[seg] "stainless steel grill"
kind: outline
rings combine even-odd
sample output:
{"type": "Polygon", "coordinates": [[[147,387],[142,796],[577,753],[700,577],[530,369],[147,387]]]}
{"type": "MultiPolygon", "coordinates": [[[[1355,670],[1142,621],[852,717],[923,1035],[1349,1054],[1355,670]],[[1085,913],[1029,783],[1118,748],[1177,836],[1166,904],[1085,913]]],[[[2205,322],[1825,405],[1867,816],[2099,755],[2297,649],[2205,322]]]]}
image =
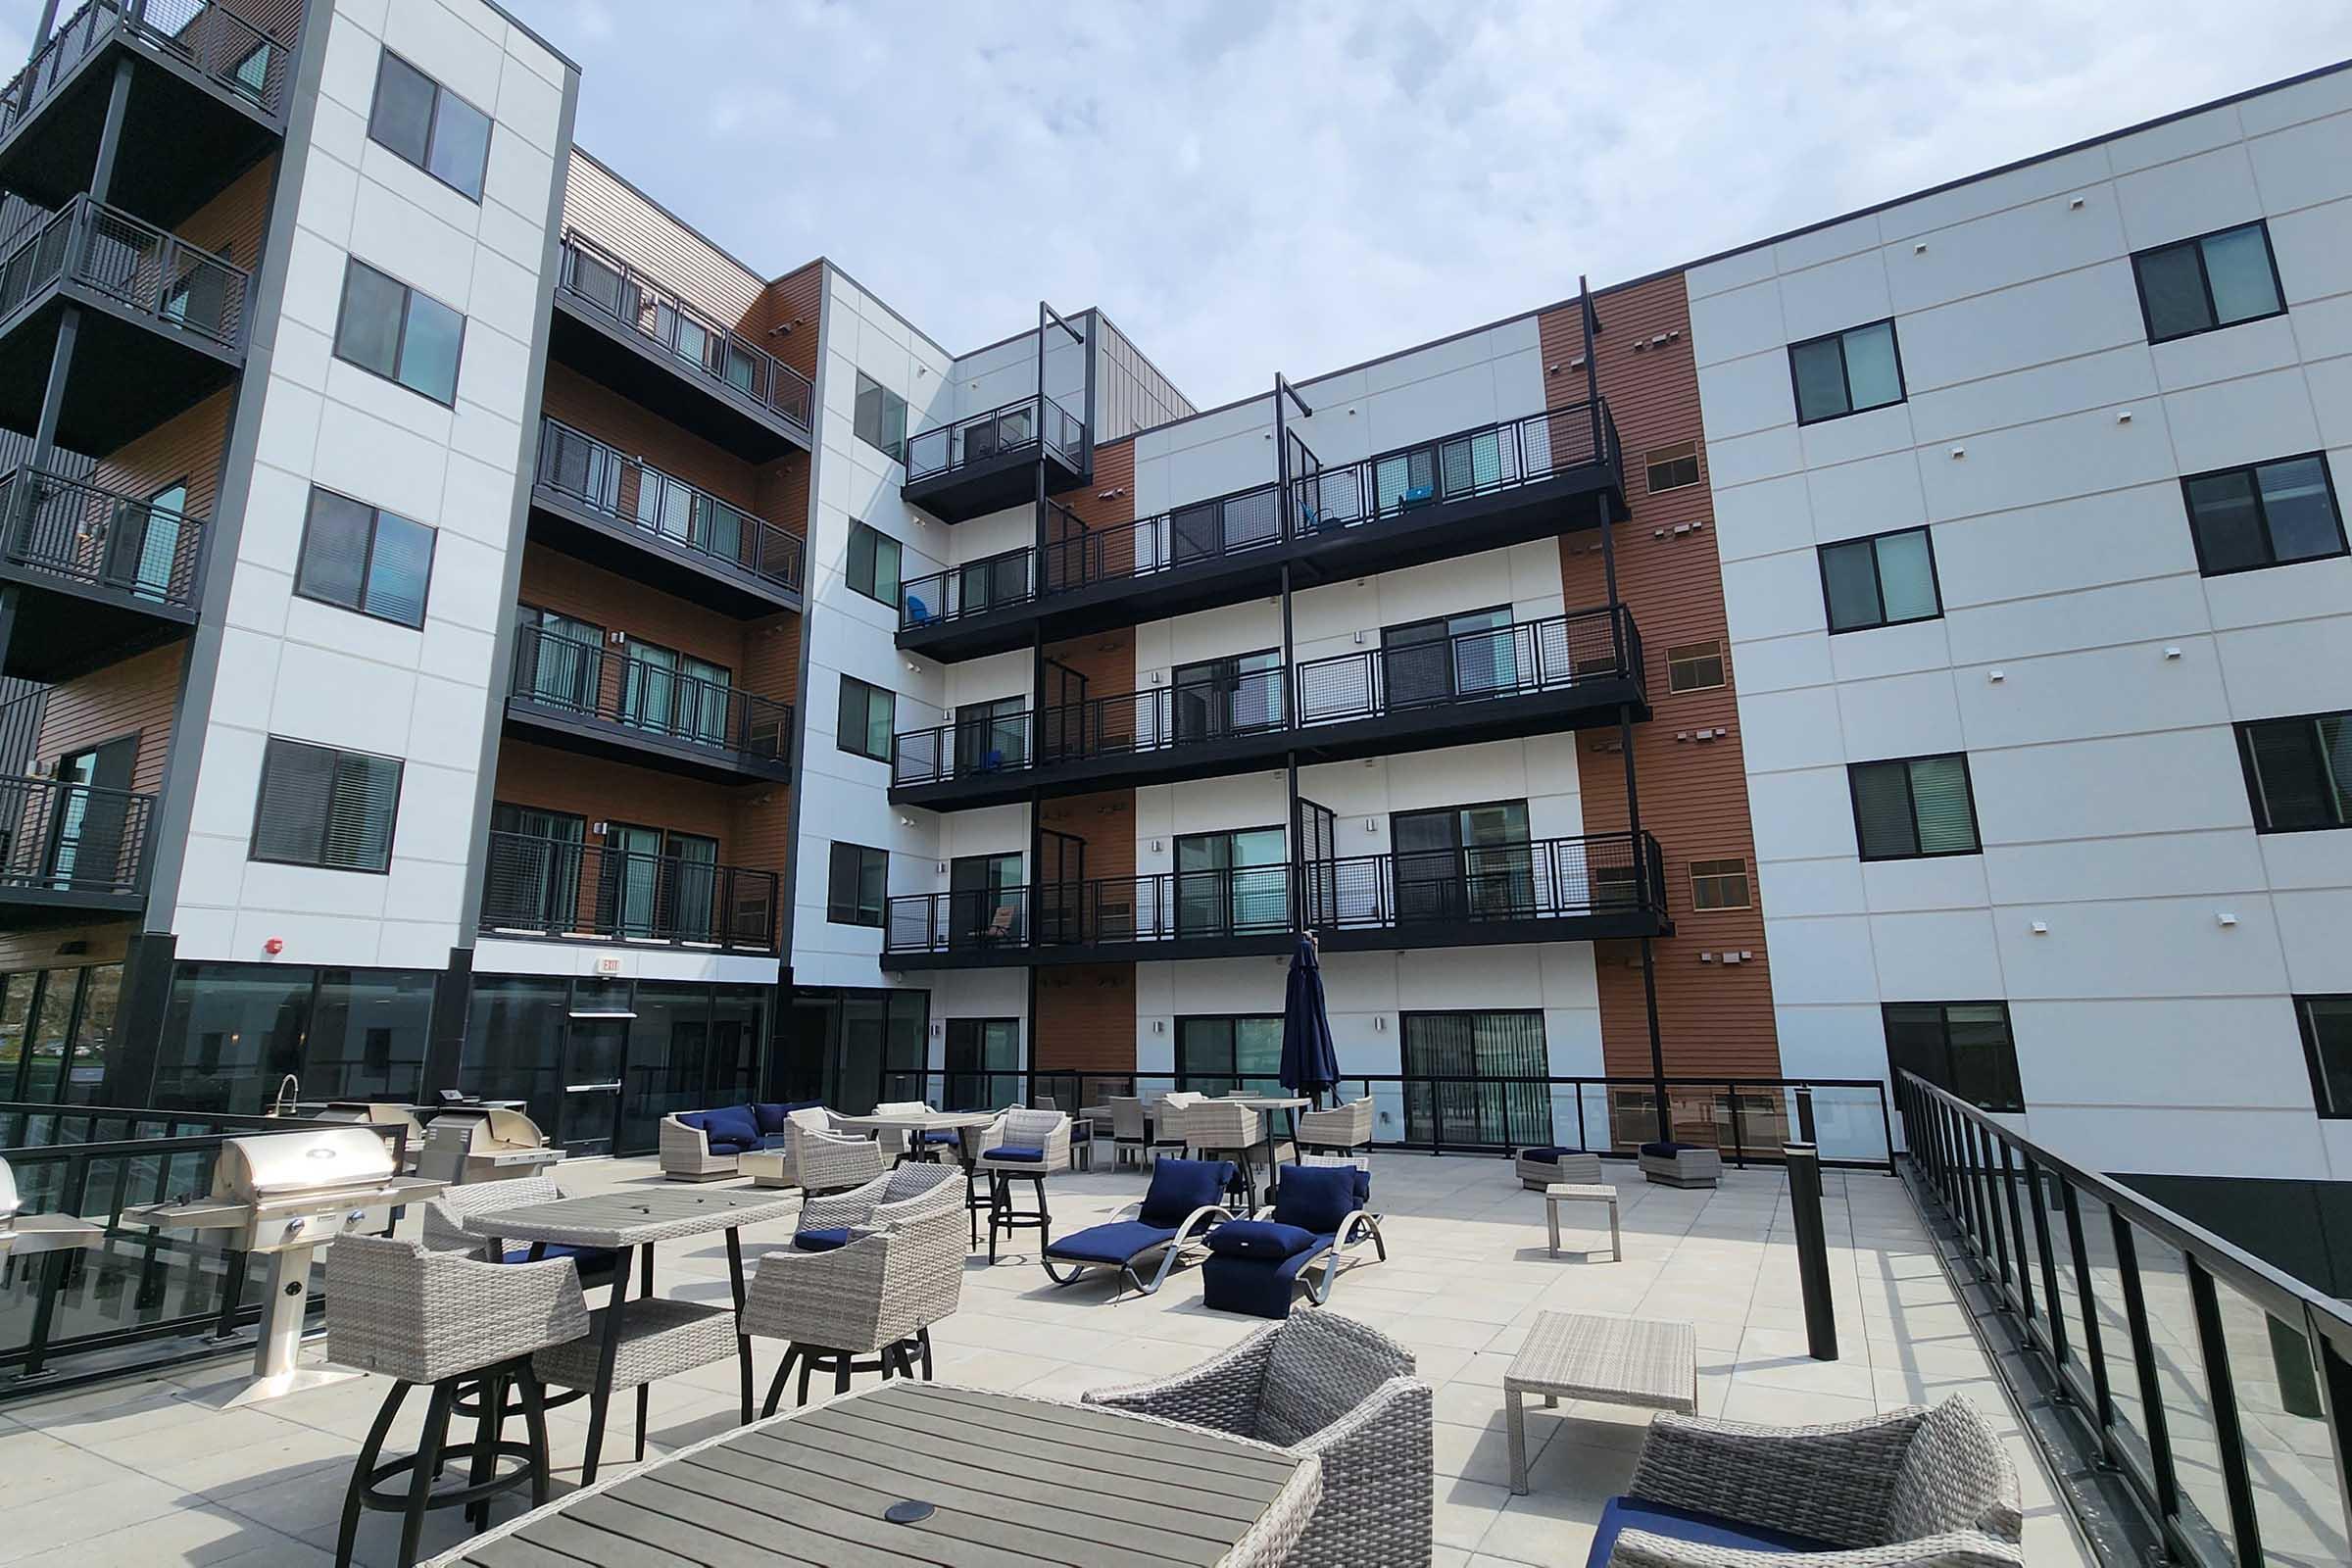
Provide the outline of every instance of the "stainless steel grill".
{"type": "Polygon", "coordinates": [[[447,1106],[438,1112],[429,1126],[417,1167],[419,1175],[451,1185],[532,1175],[564,1158],[562,1151],[550,1147],[534,1121],[518,1107],[473,1102],[447,1106]]]}

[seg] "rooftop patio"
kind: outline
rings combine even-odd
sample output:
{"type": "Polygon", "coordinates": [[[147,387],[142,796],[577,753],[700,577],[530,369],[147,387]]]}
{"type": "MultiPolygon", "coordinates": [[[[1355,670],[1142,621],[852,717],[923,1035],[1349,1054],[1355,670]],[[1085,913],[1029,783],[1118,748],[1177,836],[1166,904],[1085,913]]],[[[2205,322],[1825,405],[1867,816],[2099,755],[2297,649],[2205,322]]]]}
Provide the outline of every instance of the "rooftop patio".
{"type": "MultiPolygon", "coordinates": [[[[1543,1201],[1500,1159],[1375,1155],[1374,1205],[1385,1213],[1390,1259],[1357,1263],[1339,1279],[1331,1309],[1375,1326],[1410,1348],[1435,1394],[1438,1564],[1582,1564],[1604,1499],[1627,1487],[1646,1417],[1640,1411],[1576,1402],[1528,1414],[1531,1494],[1511,1496],[1500,1381],[1537,1309],[1547,1307],[1690,1321],[1697,1330],[1700,1414],[1768,1423],[1826,1423],[1966,1393],[2003,1435],[2023,1483],[2026,1551],[2036,1565],[2091,1560],[1980,1348],[1902,1183],[1882,1174],[1825,1173],[1825,1200],[1842,1359],[1819,1364],[1807,1355],[1787,1185],[1777,1170],[1731,1171],[1713,1192],[1645,1185],[1631,1165],[1608,1167],[1621,1196],[1626,1260],[1608,1262],[1607,1234],[1565,1215],[1561,1258],[1546,1255],[1543,1201]]],[[[178,1394],[240,1374],[236,1362],[12,1404],[0,1419],[0,1564],[326,1565],[345,1478],[384,1389],[372,1376],[220,1414],[178,1394]]],[[[1202,1307],[1198,1269],[1179,1271],[1157,1296],[1115,1299],[1108,1275],[1052,1287],[1027,1237],[994,1268],[973,1257],[961,1309],[936,1331],[940,1380],[1074,1399],[1084,1390],[1179,1372],[1261,1325],[1202,1307]]],[[[723,1363],[654,1387],[650,1444],[657,1456],[736,1425],[736,1369],[723,1363]]],[[[1142,1192],[1143,1176],[1105,1163],[1052,1182],[1056,1233],[1090,1223],[1142,1192]]],[[[661,1293],[722,1302],[727,1297],[725,1249],[711,1236],[662,1248],[661,1293]]],[[[560,1172],[571,1194],[662,1183],[650,1159],[570,1164],[560,1172]]],[[[550,1412],[559,1488],[577,1480],[587,1430],[584,1403],[550,1412]]],[[[390,1560],[398,1518],[370,1513],[362,1521],[361,1561],[390,1560]]],[[[438,1552],[468,1534],[454,1510],[429,1519],[424,1549],[438,1552]]],[[[615,1421],[604,1447],[609,1472],[632,1457],[626,1423],[615,1421]]],[[[789,1240],[786,1225],[745,1233],[751,1251],[789,1240]]],[[[412,1442],[421,1401],[413,1401],[391,1444],[412,1442]]],[[[756,1341],[762,1382],[782,1347],[756,1341]]]]}

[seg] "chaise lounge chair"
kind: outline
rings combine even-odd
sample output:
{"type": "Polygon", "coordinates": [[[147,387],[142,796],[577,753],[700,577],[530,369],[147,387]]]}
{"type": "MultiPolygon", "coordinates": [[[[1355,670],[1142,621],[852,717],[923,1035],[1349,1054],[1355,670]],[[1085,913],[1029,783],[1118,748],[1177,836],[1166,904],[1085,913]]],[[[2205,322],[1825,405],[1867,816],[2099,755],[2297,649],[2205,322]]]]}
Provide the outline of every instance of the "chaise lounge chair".
{"type": "Polygon", "coordinates": [[[1203,1241],[1218,1225],[1234,1217],[1220,1200],[1235,1171],[1230,1162],[1164,1158],[1154,1163],[1150,1188],[1144,1200],[1116,1210],[1111,1220],[1051,1242],[1041,1252],[1041,1263],[1056,1286],[1073,1283],[1091,1269],[1111,1268],[1122,1276],[1125,1286],[1145,1296],[1154,1294],[1179,1264],[1187,1249],[1203,1241]],[[1161,1255],[1148,1283],[1137,1270],[1140,1262],[1155,1250],[1161,1255]]]}

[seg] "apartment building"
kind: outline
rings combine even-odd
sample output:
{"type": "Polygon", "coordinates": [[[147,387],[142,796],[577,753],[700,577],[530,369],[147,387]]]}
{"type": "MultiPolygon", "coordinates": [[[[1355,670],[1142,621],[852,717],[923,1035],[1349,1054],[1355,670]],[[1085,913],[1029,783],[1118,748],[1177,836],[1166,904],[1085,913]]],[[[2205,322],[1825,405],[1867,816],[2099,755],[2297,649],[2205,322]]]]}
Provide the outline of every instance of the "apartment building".
{"type": "Polygon", "coordinates": [[[1370,1080],[1385,1139],[1459,1145],[1654,1137],[1661,1066],[1675,1134],[1763,1150],[1809,1123],[1834,1153],[1884,1149],[1876,1082],[1919,1070],[2116,1169],[2328,1176],[2352,1082],[2345,867],[2327,858],[2346,820],[2345,549],[2332,473],[2351,438],[2352,74],[2336,69],[1644,278],[1587,289],[1566,258],[1556,304],[1201,410],[1096,305],[931,335],[824,258],[780,273],[739,260],[571,139],[578,70],[486,0],[96,0],[60,23],[0,104],[0,425],[18,433],[4,494],[1,754],[0,1099],[256,1107],[294,1073],[304,1098],[515,1097],[575,1152],[646,1150],[662,1113],[747,1096],[1002,1102],[1024,1071],[1203,1087],[1272,1076],[1285,967],[1300,931],[1318,936],[1343,1069],[1370,1080]]]}

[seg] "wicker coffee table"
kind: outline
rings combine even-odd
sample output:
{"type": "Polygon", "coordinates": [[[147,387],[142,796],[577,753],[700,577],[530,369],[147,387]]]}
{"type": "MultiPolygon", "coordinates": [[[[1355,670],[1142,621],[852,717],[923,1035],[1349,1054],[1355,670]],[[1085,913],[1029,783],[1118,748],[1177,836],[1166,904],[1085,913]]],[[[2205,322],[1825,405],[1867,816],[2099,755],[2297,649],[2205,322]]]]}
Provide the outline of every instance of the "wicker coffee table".
{"type": "Polygon", "coordinates": [[[1695,1334],[1691,1324],[1548,1311],[1540,1314],[1503,1380],[1514,1494],[1528,1494],[1523,1397],[1528,1395],[1542,1396],[1549,1408],[1565,1397],[1690,1413],[1696,1408],[1695,1334]]]}

